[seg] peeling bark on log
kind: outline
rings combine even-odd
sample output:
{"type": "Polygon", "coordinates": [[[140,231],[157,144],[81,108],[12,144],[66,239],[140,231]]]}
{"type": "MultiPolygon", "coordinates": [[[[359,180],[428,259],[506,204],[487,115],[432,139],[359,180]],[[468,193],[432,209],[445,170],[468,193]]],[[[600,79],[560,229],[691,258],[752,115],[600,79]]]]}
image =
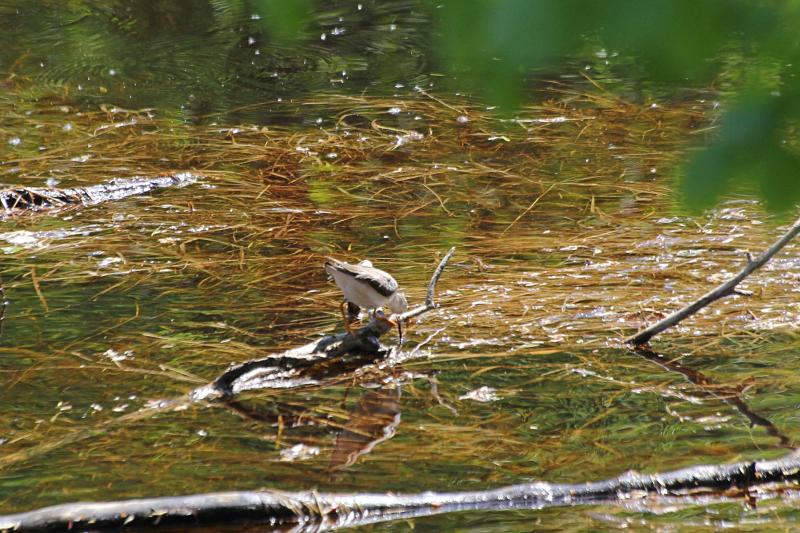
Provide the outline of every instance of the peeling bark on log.
{"type": "Polygon", "coordinates": [[[125,179],[117,179],[93,186],[59,189],[34,188],[22,187],[6,189],[0,189],[0,205],[5,215],[11,215],[31,211],[36,211],[82,205],[92,205],[103,202],[117,200],[130,196],[145,194],[156,189],[169,187],[182,186],[195,181],[200,177],[189,172],[153,177],[136,177],[125,179]]]}
{"type": "Polygon", "coordinates": [[[116,502],[63,504],[23,513],[0,516],[0,531],[16,532],[86,530],[98,531],[125,528],[153,528],[157,526],[201,526],[243,524],[265,524],[280,528],[291,526],[293,531],[317,531],[468,510],[538,509],[547,507],[626,502],[648,496],[689,496],[703,490],[721,496],[732,488],[746,489],[760,484],[800,480],[800,457],[796,452],[778,460],[738,463],[730,465],[704,465],[664,473],[646,474],[630,472],[608,480],[575,484],[528,483],[483,491],[441,493],[427,492],[416,494],[349,494],[269,491],[225,492],[173,497],[125,500],[116,502]]]}

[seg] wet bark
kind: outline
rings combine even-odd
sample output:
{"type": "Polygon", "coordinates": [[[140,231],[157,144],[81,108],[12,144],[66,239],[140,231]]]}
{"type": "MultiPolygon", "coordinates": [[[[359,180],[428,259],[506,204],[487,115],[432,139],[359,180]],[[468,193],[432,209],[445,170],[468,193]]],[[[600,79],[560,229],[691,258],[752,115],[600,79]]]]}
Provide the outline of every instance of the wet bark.
{"type": "MultiPolygon", "coordinates": [[[[340,378],[368,365],[382,361],[391,356],[396,347],[383,346],[379,337],[394,328],[384,320],[373,320],[365,326],[353,332],[324,337],[318,341],[280,353],[234,365],[208,385],[196,388],[188,394],[177,398],[151,401],[148,406],[109,421],[100,427],[82,431],[70,432],[53,440],[41,442],[29,448],[0,457],[0,470],[22,461],[28,461],[43,454],[68,445],[73,445],[86,439],[98,436],[126,424],[133,424],[164,411],[183,408],[195,401],[207,401],[230,409],[243,416],[256,420],[264,416],[236,402],[237,395],[243,391],[271,388],[299,387],[305,385],[316,385],[325,378],[340,378]]],[[[452,247],[439,264],[429,283],[425,303],[400,315],[393,316],[395,320],[406,322],[437,307],[433,299],[436,285],[441,274],[456,249],[452,247]]]]}
{"type": "Polygon", "coordinates": [[[253,491],[225,492],[161,498],[137,499],[113,502],[64,504],[12,515],[0,516],[0,531],[27,532],[31,531],[106,530],[125,528],[153,528],[157,526],[201,526],[241,524],[267,524],[277,529],[297,531],[320,531],[422,516],[470,510],[538,509],[546,507],[608,503],[630,503],[631,499],[650,497],[687,497],[698,494],[732,497],[731,488],[745,491],[751,487],[767,483],[800,480],[800,455],[793,453],[779,460],[736,463],[729,465],[705,465],[663,473],[645,474],[630,472],[608,480],[575,484],[528,483],[483,491],[405,494],[346,494],[305,492],[253,491]]]}
{"type": "Polygon", "coordinates": [[[19,188],[0,189],[0,204],[3,214],[11,215],[29,211],[36,211],[82,205],[89,205],[121,199],[130,196],[144,194],[156,189],[170,187],[186,185],[197,180],[199,176],[189,173],[174,174],[154,177],[135,177],[127,179],[117,179],[101,184],[84,187],[56,189],[52,188],[18,187],[19,188]]]}

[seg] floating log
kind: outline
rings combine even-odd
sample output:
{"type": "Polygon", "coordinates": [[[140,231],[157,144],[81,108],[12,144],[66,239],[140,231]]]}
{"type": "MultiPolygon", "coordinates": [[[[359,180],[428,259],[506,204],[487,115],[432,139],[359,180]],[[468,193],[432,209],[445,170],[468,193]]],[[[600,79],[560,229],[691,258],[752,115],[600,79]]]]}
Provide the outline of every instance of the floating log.
{"type": "Polygon", "coordinates": [[[152,177],[136,177],[116,179],[101,184],[83,187],[57,189],[53,188],[20,187],[4,189],[0,189],[0,203],[6,216],[28,211],[35,211],[60,208],[79,205],[92,205],[108,201],[118,200],[130,196],[145,194],[159,188],[178,187],[192,183],[199,179],[198,175],[188,172],[152,177]]]}
{"type": "Polygon", "coordinates": [[[547,507],[622,503],[653,496],[687,498],[700,492],[721,497],[732,497],[731,488],[745,490],[762,483],[800,481],[800,456],[795,452],[777,460],[738,463],[729,465],[704,465],[664,473],[644,474],[629,472],[612,479],[578,484],[528,483],[482,491],[405,494],[286,492],[268,490],[225,492],[159,498],[137,499],[99,503],[70,503],[0,517],[0,532],[109,530],[152,528],[159,526],[215,526],[239,524],[263,525],[295,531],[319,531],[461,511],[494,511],[514,509],[539,509],[547,507]]]}

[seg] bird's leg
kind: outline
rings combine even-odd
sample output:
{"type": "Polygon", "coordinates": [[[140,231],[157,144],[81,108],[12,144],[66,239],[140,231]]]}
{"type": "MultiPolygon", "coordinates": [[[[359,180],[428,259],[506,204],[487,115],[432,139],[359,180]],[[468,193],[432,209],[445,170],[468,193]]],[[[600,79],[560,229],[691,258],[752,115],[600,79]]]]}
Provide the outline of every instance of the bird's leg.
{"type": "Polygon", "coordinates": [[[340,310],[343,318],[345,329],[348,334],[352,334],[352,330],[351,326],[349,312],[348,314],[349,309],[348,307],[349,303],[345,299],[340,305],[340,310]]]}
{"type": "Polygon", "coordinates": [[[396,326],[398,330],[399,344],[402,344],[403,337],[403,333],[401,321],[392,318],[397,315],[392,315],[392,317],[387,317],[382,313],[378,314],[376,309],[374,316],[374,320],[382,321],[388,324],[393,327],[396,326]]]}
{"type": "Polygon", "coordinates": [[[352,325],[358,323],[360,327],[360,312],[361,308],[357,305],[351,302],[347,302],[346,310],[347,312],[348,320],[351,325],[351,331],[352,329],[352,325]]]}

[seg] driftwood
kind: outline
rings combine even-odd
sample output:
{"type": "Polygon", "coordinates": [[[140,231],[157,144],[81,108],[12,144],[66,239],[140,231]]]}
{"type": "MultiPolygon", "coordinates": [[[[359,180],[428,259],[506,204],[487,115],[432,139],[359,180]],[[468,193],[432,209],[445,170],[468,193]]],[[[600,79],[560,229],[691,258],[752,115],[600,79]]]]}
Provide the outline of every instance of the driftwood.
{"type": "Polygon", "coordinates": [[[755,260],[747,253],[747,262],[744,268],[732,278],[704,295],[695,301],[653,325],[626,339],[626,343],[637,345],[646,344],[655,336],[667,329],[674,326],[720,298],[736,293],[736,286],[748,276],[767,262],[800,232],[800,219],[798,219],[783,236],[779,239],[755,260]]]}
{"type": "Polygon", "coordinates": [[[201,526],[241,524],[260,524],[284,531],[320,531],[446,513],[471,510],[539,509],[544,507],[625,503],[648,497],[687,497],[701,493],[723,497],[735,495],[731,489],[739,489],[739,494],[746,496],[749,487],[776,482],[795,482],[800,480],[800,455],[793,453],[783,458],[769,461],[744,462],[728,465],[704,465],[664,473],[646,474],[630,472],[608,480],[575,484],[527,483],[483,491],[406,494],[347,494],[307,492],[252,491],[224,492],[173,497],[125,500],[116,502],[64,504],[12,515],[0,516],[0,531],[28,532],[33,531],[117,530],[121,528],[152,528],[156,526],[201,526]]]}
{"type": "MultiPolygon", "coordinates": [[[[314,342],[277,354],[233,365],[209,385],[197,389],[190,395],[196,399],[214,400],[219,399],[228,400],[237,394],[248,390],[297,386],[318,381],[323,378],[341,374],[384,359],[390,355],[395,348],[383,345],[379,339],[393,327],[386,320],[373,318],[368,324],[351,332],[328,336],[314,342]]],[[[456,249],[452,247],[440,262],[429,281],[425,303],[398,315],[389,318],[402,324],[437,307],[434,298],[435,288],[439,278],[456,249]]]]}
{"type": "Polygon", "coordinates": [[[28,211],[36,211],[82,205],[91,205],[103,202],[121,199],[129,196],[145,194],[155,189],[186,185],[197,180],[199,176],[187,172],[153,177],[135,177],[124,179],[115,179],[105,183],[84,187],[56,189],[23,187],[0,189],[0,204],[3,214],[10,215],[28,211]]]}

